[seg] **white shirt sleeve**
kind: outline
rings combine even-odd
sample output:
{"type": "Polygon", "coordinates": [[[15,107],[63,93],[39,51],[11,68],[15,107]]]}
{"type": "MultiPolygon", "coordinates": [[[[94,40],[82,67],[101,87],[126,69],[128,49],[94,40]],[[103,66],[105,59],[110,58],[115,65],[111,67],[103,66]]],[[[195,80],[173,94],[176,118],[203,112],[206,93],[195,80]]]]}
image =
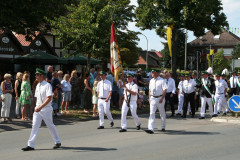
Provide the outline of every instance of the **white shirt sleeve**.
{"type": "Polygon", "coordinates": [[[138,86],[135,84],[134,83],[132,90],[134,92],[138,93],[138,86]]]}
{"type": "Polygon", "coordinates": [[[48,82],[46,89],[46,96],[48,97],[53,95],[52,88],[52,87],[48,82]]]}
{"type": "Polygon", "coordinates": [[[168,89],[167,85],[165,80],[162,80],[162,87],[163,91],[168,89]]]}
{"type": "Polygon", "coordinates": [[[172,80],[172,84],[173,86],[172,93],[175,94],[176,88],[175,84],[175,80],[173,78],[172,80]]]}
{"type": "Polygon", "coordinates": [[[96,91],[99,92],[100,85],[101,81],[100,81],[97,85],[96,91]]]}
{"type": "Polygon", "coordinates": [[[109,91],[112,91],[112,83],[110,81],[109,86],[110,84],[109,88],[109,91]]]}

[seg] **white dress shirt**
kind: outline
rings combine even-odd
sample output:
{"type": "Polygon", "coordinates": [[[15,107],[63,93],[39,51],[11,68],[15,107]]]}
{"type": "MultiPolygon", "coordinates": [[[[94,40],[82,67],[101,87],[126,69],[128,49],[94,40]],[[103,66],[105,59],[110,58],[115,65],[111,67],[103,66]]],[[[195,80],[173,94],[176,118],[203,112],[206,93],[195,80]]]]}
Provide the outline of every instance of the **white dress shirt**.
{"type": "Polygon", "coordinates": [[[196,88],[196,83],[194,79],[190,79],[188,82],[188,80],[184,80],[183,83],[183,88],[181,89],[185,92],[184,93],[190,94],[189,93],[195,92],[196,88]]]}
{"type": "Polygon", "coordinates": [[[168,88],[167,91],[167,93],[171,93],[170,92],[174,94],[175,94],[176,89],[175,84],[175,80],[174,79],[170,77],[168,80],[166,78],[165,81],[166,83],[168,88]]]}
{"type": "Polygon", "coordinates": [[[112,85],[110,81],[106,79],[104,81],[102,80],[98,83],[96,91],[99,92],[98,97],[101,98],[108,98],[109,92],[112,91],[112,85]]]}
{"type": "MultiPolygon", "coordinates": [[[[138,88],[137,84],[136,84],[133,82],[126,84],[126,87],[130,90],[134,92],[138,93],[138,88]]],[[[131,94],[130,102],[131,101],[137,101],[137,94],[135,95],[131,94]]],[[[124,93],[125,101],[127,99],[126,95],[126,91],[124,89],[124,93]]],[[[127,95],[130,96],[130,92],[127,92],[127,95]]]]}
{"type": "MultiPolygon", "coordinates": [[[[50,83],[49,83],[44,80],[42,82],[37,84],[35,92],[35,97],[37,98],[36,103],[36,107],[38,107],[42,105],[44,103],[47,98],[48,97],[53,95],[52,91],[52,87],[50,83]]],[[[51,103],[52,99],[51,101],[42,109],[49,107],[51,107],[51,103]]]]}
{"type": "Polygon", "coordinates": [[[152,96],[158,96],[162,95],[164,90],[166,90],[168,86],[166,84],[165,80],[163,78],[159,77],[155,78],[157,79],[153,78],[151,79],[149,85],[149,91],[150,91],[152,96]]]}
{"type": "Polygon", "coordinates": [[[230,88],[236,88],[237,86],[237,78],[239,77],[236,76],[234,77],[230,77],[230,88]]]}
{"type": "Polygon", "coordinates": [[[227,82],[225,80],[221,79],[219,80],[215,80],[215,84],[216,90],[215,94],[224,94],[225,89],[228,88],[227,82]]]}

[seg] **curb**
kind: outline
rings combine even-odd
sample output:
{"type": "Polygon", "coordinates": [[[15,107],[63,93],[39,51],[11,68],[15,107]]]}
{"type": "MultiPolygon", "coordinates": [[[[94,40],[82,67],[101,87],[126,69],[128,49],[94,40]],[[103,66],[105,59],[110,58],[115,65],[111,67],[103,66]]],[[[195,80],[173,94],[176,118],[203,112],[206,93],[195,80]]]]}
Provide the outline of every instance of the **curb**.
{"type": "Polygon", "coordinates": [[[214,118],[216,117],[212,118],[211,119],[210,121],[214,122],[225,123],[238,124],[240,125],[240,120],[236,119],[232,119],[231,117],[231,119],[227,118],[214,118]]]}

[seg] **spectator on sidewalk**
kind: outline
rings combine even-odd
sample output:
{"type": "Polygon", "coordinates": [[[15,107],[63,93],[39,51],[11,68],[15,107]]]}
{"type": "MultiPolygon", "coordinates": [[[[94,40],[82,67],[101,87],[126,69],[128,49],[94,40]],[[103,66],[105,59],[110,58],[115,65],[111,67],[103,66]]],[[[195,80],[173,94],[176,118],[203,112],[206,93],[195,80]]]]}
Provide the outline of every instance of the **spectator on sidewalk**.
{"type": "Polygon", "coordinates": [[[16,98],[15,96],[16,102],[16,107],[15,112],[17,120],[18,119],[20,118],[20,113],[19,115],[20,110],[20,106],[21,106],[19,102],[19,100],[21,93],[21,86],[23,74],[20,72],[18,72],[16,76],[15,87],[15,92],[16,98]]]}
{"type": "Polygon", "coordinates": [[[2,101],[1,116],[1,122],[3,122],[12,121],[12,120],[9,115],[10,115],[10,111],[12,99],[13,88],[12,86],[11,79],[12,75],[7,73],[4,76],[4,80],[1,84],[1,89],[2,93],[1,97],[2,101]]]}
{"type": "Polygon", "coordinates": [[[68,107],[71,100],[71,91],[72,87],[69,81],[70,80],[70,76],[69,74],[65,74],[63,80],[61,81],[62,87],[62,92],[63,90],[62,96],[63,96],[62,100],[61,109],[61,114],[68,113],[68,107]]]}

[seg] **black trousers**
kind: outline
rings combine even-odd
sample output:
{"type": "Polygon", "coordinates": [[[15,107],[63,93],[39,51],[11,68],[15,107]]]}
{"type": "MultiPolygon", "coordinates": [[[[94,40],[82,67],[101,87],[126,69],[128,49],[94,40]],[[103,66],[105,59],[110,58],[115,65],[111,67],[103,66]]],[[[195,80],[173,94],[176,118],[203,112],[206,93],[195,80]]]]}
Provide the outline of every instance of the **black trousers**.
{"type": "Polygon", "coordinates": [[[235,96],[236,94],[236,88],[230,88],[229,93],[229,97],[232,97],[234,93],[235,96]]]}
{"type": "Polygon", "coordinates": [[[198,93],[195,103],[196,110],[194,111],[198,111],[198,110],[200,106],[200,95],[198,93]]]}
{"type": "Polygon", "coordinates": [[[166,112],[166,108],[168,101],[170,105],[171,106],[171,110],[172,114],[175,114],[174,101],[174,97],[169,96],[173,93],[169,92],[171,93],[166,93],[165,98],[165,110],[166,112]]]}
{"type": "Polygon", "coordinates": [[[195,92],[194,92],[187,94],[188,93],[184,93],[184,97],[183,110],[183,116],[186,116],[188,107],[188,103],[190,102],[190,104],[192,115],[193,117],[195,114],[195,99],[194,101],[195,92]]]}

